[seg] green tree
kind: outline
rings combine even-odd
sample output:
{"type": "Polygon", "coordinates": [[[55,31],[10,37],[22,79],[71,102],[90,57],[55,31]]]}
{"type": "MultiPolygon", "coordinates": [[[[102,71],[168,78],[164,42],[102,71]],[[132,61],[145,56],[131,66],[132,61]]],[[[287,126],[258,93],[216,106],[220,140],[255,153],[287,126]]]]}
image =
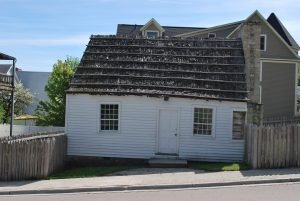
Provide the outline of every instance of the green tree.
{"type": "Polygon", "coordinates": [[[45,86],[45,90],[48,96],[49,100],[47,101],[40,101],[37,107],[36,112],[37,117],[38,115],[37,125],[47,126],[51,125],[52,126],[65,126],[65,114],[66,96],[65,91],[69,88],[69,84],[79,63],[79,59],[72,57],[68,57],[65,61],[58,60],[56,64],[54,64],[52,74],[49,76],[47,85],[45,86]]]}
{"type": "MultiPolygon", "coordinates": [[[[25,107],[30,105],[32,103],[33,97],[32,93],[27,89],[25,89],[21,83],[17,83],[15,86],[15,96],[14,115],[20,115],[25,107]]],[[[0,122],[3,123],[9,123],[10,121],[11,103],[11,92],[7,91],[1,91],[0,94],[0,122]]]]}
{"type": "Polygon", "coordinates": [[[5,115],[5,111],[2,105],[2,103],[0,103],[0,123],[4,123],[3,122],[5,115]]]}

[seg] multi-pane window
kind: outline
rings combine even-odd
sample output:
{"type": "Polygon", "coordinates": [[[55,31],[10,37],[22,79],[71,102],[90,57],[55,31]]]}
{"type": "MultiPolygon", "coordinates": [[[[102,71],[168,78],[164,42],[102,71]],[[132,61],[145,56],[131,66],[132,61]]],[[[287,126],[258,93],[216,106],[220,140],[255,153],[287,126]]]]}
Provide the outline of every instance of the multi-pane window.
{"type": "Polygon", "coordinates": [[[101,104],[100,113],[100,130],[103,131],[118,131],[119,129],[119,105],[117,104],[101,104]]]}
{"type": "Polygon", "coordinates": [[[260,35],[260,50],[265,51],[266,51],[266,35],[260,35]]]}
{"type": "Polygon", "coordinates": [[[243,131],[245,123],[246,113],[247,112],[238,111],[234,111],[233,114],[233,121],[232,130],[233,134],[232,138],[235,140],[240,140],[244,139],[244,133],[243,131]]]}
{"type": "Polygon", "coordinates": [[[211,108],[194,108],[194,115],[193,134],[196,135],[212,135],[213,121],[213,109],[211,108]]]}
{"type": "Polygon", "coordinates": [[[158,32],[154,31],[147,31],[146,34],[147,38],[149,38],[154,39],[158,37],[158,32]]]}
{"type": "Polygon", "coordinates": [[[216,38],[216,33],[208,33],[208,38],[216,38]]]}

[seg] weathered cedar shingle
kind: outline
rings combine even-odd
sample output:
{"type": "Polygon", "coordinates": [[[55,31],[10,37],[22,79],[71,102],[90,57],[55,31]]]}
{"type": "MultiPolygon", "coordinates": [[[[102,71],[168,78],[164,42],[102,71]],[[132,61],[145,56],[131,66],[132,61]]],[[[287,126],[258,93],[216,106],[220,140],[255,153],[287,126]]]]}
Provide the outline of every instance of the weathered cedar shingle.
{"type": "Polygon", "coordinates": [[[246,101],[247,94],[245,76],[245,68],[243,52],[241,40],[235,39],[208,39],[204,40],[196,39],[143,39],[97,36],[92,36],[69,88],[68,93],[82,93],[104,95],[140,95],[160,97],[165,96],[191,98],[197,98],[227,100],[246,101]]]}

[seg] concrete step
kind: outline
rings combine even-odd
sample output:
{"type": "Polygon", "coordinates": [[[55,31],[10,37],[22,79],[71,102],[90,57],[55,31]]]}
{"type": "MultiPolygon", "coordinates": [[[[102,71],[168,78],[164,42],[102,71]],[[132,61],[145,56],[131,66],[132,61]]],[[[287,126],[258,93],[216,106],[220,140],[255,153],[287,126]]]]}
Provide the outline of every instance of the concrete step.
{"type": "Polygon", "coordinates": [[[179,167],[177,168],[187,167],[187,162],[186,160],[176,159],[168,159],[164,158],[160,159],[154,158],[155,159],[150,159],[148,162],[149,166],[152,167],[171,167],[175,168],[179,167]]]}

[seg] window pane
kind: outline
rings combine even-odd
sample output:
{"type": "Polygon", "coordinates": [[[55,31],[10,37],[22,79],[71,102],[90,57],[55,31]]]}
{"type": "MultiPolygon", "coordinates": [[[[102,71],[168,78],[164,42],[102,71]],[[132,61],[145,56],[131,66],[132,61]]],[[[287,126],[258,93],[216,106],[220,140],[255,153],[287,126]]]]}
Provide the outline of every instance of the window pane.
{"type": "Polygon", "coordinates": [[[243,131],[245,123],[246,116],[246,112],[233,111],[233,119],[232,132],[233,134],[232,138],[236,140],[239,140],[244,139],[244,133],[243,131]]]}
{"type": "Polygon", "coordinates": [[[147,38],[157,38],[158,36],[158,32],[154,32],[148,31],[147,34],[147,38]]]}
{"type": "Polygon", "coordinates": [[[211,135],[212,133],[212,121],[213,109],[209,108],[194,108],[194,125],[193,132],[194,134],[205,135],[211,135]]]}
{"type": "Polygon", "coordinates": [[[266,46],[265,42],[266,44],[265,37],[265,36],[260,36],[260,50],[265,50],[265,44],[266,46]]]}
{"type": "Polygon", "coordinates": [[[103,130],[109,131],[118,130],[118,112],[119,107],[118,104],[101,104],[100,119],[100,129],[103,130]]]}

